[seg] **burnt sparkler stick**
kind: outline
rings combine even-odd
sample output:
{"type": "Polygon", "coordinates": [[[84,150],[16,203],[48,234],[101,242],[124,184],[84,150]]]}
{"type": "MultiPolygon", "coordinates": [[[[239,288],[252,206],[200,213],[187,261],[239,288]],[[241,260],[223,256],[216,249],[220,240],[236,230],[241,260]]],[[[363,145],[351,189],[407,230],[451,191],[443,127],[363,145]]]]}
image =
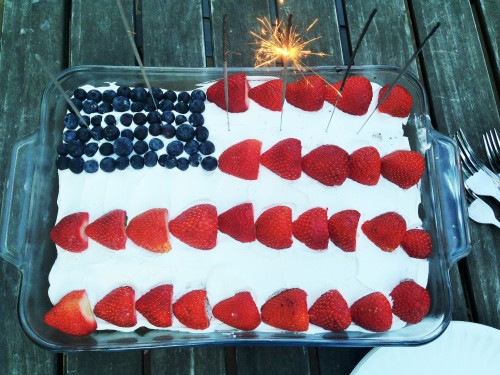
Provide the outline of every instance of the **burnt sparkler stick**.
{"type": "Polygon", "coordinates": [[[282,98],[282,105],[280,121],[280,132],[282,129],[283,111],[285,99],[288,69],[289,60],[287,55],[289,52],[290,39],[290,35],[292,24],[292,13],[288,16],[285,34],[285,50],[283,56],[283,75],[282,98]]]}
{"type": "Polygon", "coordinates": [[[344,76],[340,87],[334,107],[327,126],[326,133],[328,130],[339,101],[351,68],[354,63],[356,54],[367,31],[377,11],[377,8],[374,8],[368,18],[364,26],[356,44],[352,54],[344,76]]]}
{"type": "Polygon", "coordinates": [[[227,60],[228,50],[228,43],[227,20],[227,14],[223,14],[223,66],[224,88],[224,92],[226,109],[227,125],[228,131],[230,131],[229,114],[228,108],[229,104],[228,83],[228,64],[227,60]]]}
{"type": "Polygon", "coordinates": [[[394,81],[386,92],[384,96],[380,99],[375,108],[371,113],[357,132],[356,134],[360,133],[374,113],[387,98],[396,85],[399,80],[420,53],[427,42],[430,38],[437,30],[441,26],[439,21],[433,28],[423,41],[421,45],[417,50],[411,57],[407,62],[394,81]]]}

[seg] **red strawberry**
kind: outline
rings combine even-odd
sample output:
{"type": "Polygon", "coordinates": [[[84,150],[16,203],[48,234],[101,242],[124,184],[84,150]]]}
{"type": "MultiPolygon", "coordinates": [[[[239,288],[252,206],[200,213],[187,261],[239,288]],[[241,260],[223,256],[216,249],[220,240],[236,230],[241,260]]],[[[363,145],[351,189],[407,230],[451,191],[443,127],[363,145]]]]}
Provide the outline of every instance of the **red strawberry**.
{"type": "Polygon", "coordinates": [[[292,105],[306,111],[318,111],[323,107],[325,96],[325,91],[326,91],[324,79],[318,76],[309,76],[301,79],[296,82],[289,83],[286,88],[286,100],[292,105]]]}
{"type": "Polygon", "coordinates": [[[266,82],[255,87],[250,89],[248,96],[257,103],[262,106],[273,111],[282,111],[282,99],[283,81],[280,79],[275,79],[266,82]]]}
{"type": "Polygon", "coordinates": [[[314,208],[305,212],[298,217],[296,221],[293,222],[292,226],[293,234],[297,239],[308,247],[314,250],[323,250],[327,248],[329,235],[328,231],[327,212],[325,208],[314,208]]]}
{"type": "Polygon", "coordinates": [[[368,147],[364,147],[357,150],[352,153],[349,158],[349,178],[361,184],[372,186],[377,184],[380,177],[381,162],[379,153],[376,148],[370,146],[368,147]]]}
{"type": "MultiPolygon", "coordinates": [[[[403,87],[399,85],[396,85],[379,107],[378,110],[381,112],[386,113],[394,117],[403,118],[409,116],[412,106],[412,97],[410,93],[403,87]]],[[[381,100],[391,85],[386,85],[380,90],[378,100],[379,101],[381,100]]]]}
{"type": "Polygon", "coordinates": [[[301,141],[293,138],[288,138],[277,143],[272,147],[261,155],[260,159],[260,163],[267,168],[281,177],[288,180],[295,180],[300,178],[302,170],[301,153],[301,141]]]}
{"type": "Polygon", "coordinates": [[[246,243],[255,241],[256,237],[255,228],[253,203],[243,203],[228,210],[218,216],[218,227],[219,231],[228,235],[241,242],[246,243]]]}
{"type": "Polygon", "coordinates": [[[261,322],[259,311],[250,293],[248,292],[240,292],[233,296],[216,304],[212,310],[213,316],[228,325],[238,329],[247,331],[254,330],[261,322]]]}
{"type": "Polygon", "coordinates": [[[85,233],[92,239],[100,244],[113,250],[121,250],[125,248],[127,238],[126,231],[126,211],[118,209],[110,212],[102,216],[91,223],[86,228],[85,233]]]}
{"type": "Polygon", "coordinates": [[[381,175],[388,180],[402,188],[407,189],[416,184],[422,177],[424,169],[424,158],[419,152],[411,151],[399,150],[385,156],[381,159],[381,175]]]}
{"type": "MultiPolygon", "coordinates": [[[[240,72],[239,74],[235,74],[228,77],[228,111],[233,113],[244,112],[249,108],[249,101],[248,94],[250,87],[245,74],[240,72]]],[[[225,95],[224,92],[224,79],[221,79],[207,89],[207,100],[214,103],[219,107],[226,111],[225,95]]]]}
{"type": "Polygon", "coordinates": [[[153,252],[162,253],[168,252],[171,248],[167,226],[168,214],[167,209],[161,208],[157,208],[155,209],[151,209],[138,215],[131,220],[126,229],[126,234],[136,245],[153,252]]]}
{"type": "Polygon", "coordinates": [[[173,285],[160,285],[150,290],[142,296],[136,301],[136,310],[144,316],[148,322],[158,327],[170,327],[172,324],[172,303],[173,285]]]}
{"type": "Polygon", "coordinates": [[[275,206],[265,211],[260,215],[255,224],[256,230],[256,237],[258,241],[267,246],[274,249],[283,249],[291,247],[292,243],[292,212],[290,208],[285,206],[275,206]]]}
{"type": "Polygon", "coordinates": [[[123,286],[115,289],[109,293],[96,304],[94,308],[94,315],[108,322],[120,327],[131,327],[135,326],[137,322],[135,308],[135,292],[133,288],[129,286],[123,286]]]}
{"type": "Polygon", "coordinates": [[[340,293],[336,290],[331,290],[321,295],[318,299],[317,299],[309,310],[309,318],[311,323],[327,330],[339,332],[348,328],[352,321],[350,311],[346,301],[340,293]]]}
{"type": "Polygon", "coordinates": [[[363,223],[361,228],[365,235],[377,246],[384,251],[388,252],[392,252],[399,246],[402,241],[406,231],[406,222],[402,216],[394,212],[387,212],[363,223]]]}
{"type": "Polygon", "coordinates": [[[346,179],[349,173],[349,156],[347,152],[338,146],[330,145],[323,145],[313,150],[302,158],[302,169],[307,175],[325,185],[330,186],[337,186],[342,184],[346,179]]]}
{"type": "Polygon", "coordinates": [[[421,259],[425,259],[429,257],[432,251],[432,241],[430,235],[425,230],[421,229],[411,229],[406,232],[401,243],[401,246],[406,253],[411,257],[421,259]]]}
{"type": "Polygon", "coordinates": [[[88,223],[89,217],[88,213],[84,212],[78,212],[64,217],[57,223],[50,233],[51,240],[65,250],[72,252],[82,252],[88,248],[88,238],[85,233],[85,229],[88,223]]]}
{"type": "Polygon", "coordinates": [[[412,280],[402,282],[397,286],[393,290],[390,294],[393,300],[392,310],[394,314],[407,323],[415,324],[421,321],[428,313],[430,306],[430,297],[427,290],[412,280]]]}
{"type": "Polygon", "coordinates": [[[360,217],[360,213],[355,210],[345,210],[336,213],[329,218],[328,223],[329,238],[335,245],[344,251],[349,252],[354,252],[356,249],[356,237],[357,229],[360,217]]]}
{"type": "Polygon", "coordinates": [[[67,294],[54,306],[45,314],[44,321],[46,324],[67,334],[75,336],[84,336],[94,332],[97,328],[97,324],[88,298],[85,290],[76,290],[67,294]]]}
{"type": "Polygon", "coordinates": [[[261,308],[261,316],[263,322],[273,327],[289,331],[305,331],[308,329],[309,319],[306,300],[307,296],[306,292],[301,289],[294,288],[292,289],[288,289],[270,298],[261,308]]]}
{"type": "Polygon", "coordinates": [[[209,250],[214,248],[216,244],[218,225],[218,220],[216,208],[210,204],[201,204],[190,208],[183,212],[169,223],[169,228],[172,234],[173,235],[183,242],[195,248],[203,250],[209,250]]]}
{"type": "Polygon", "coordinates": [[[392,312],[390,303],[386,297],[380,292],[374,292],[354,302],[350,309],[351,313],[352,321],[359,326],[368,330],[376,332],[381,332],[388,331],[392,325],[392,312]]]}
{"type": "Polygon", "coordinates": [[[189,328],[202,330],[208,328],[210,324],[209,317],[207,311],[207,292],[204,290],[194,290],[187,293],[178,299],[173,305],[173,311],[176,318],[184,325],[189,328]]]}
{"type": "Polygon", "coordinates": [[[234,145],[223,151],[218,160],[219,169],[223,172],[247,180],[255,180],[258,178],[260,153],[262,145],[262,142],[254,139],[248,139],[234,145]]]}
{"type": "Polygon", "coordinates": [[[359,76],[353,76],[347,78],[340,97],[337,102],[337,100],[342,81],[336,82],[335,84],[326,86],[326,91],[325,100],[333,105],[337,104],[337,108],[348,114],[360,116],[366,114],[369,106],[372,100],[373,94],[371,83],[367,78],[359,76]]]}

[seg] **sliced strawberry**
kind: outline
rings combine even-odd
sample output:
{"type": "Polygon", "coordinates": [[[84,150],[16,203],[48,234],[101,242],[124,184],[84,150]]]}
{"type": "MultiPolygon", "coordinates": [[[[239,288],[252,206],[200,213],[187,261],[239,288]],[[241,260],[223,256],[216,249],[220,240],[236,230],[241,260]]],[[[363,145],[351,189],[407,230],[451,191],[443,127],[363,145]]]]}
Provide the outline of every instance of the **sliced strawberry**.
{"type": "Polygon", "coordinates": [[[430,308],[430,296],[427,290],[412,280],[407,280],[402,282],[394,288],[390,295],[393,301],[392,312],[402,320],[408,323],[415,324],[421,321],[427,314],[430,308]]]}
{"type": "Polygon", "coordinates": [[[255,241],[256,237],[255,228],[253,203],[243,203],[228,210],[218,216],[218,227],[219,231],[228,235],[241,242],[246,243],[255,241]]]}
{"type": "Polygon", "coordinates": [[[168,215],[167,209],[161,208],[155,208],[142,213],[131,220],[126,229],[126,233],[130,240],[138,246],[150,251],[160,253],[164,253],[170,251],[171,247],[167,225],[168,215]]]}
{"type": "Polygon", "coordinates": [[[346,179],[349,173],[349,156],[347,152],[338,146],[330,145],[323,145],[313,150],[302,158],[302,169],[307,175],[325,185],[330,186],[337,186],[342,184],[346,179]]]}
{"type": "Polygon", "coordinates": [[[389,330],[392,325],[392,312],[390,303],[386,297],[380,292],[374,292],[354,302],[350,309],[351,313],[352,321],[359,326],[368,330],[376,332],[384,332],[389,330]]]}
{"type": "Polygon", "coordinates": [[[129,286],[123,286],[115,289],[109,293],[96,304],[94,308],[94,312],[95,316],[115,325],[121,327],[132,327],[136,325],[137,321],[135,309],[135,292],[133,288],[129,286]]]}
{"type": "Polygon", "coordinates": [[[283,249],[291,247],[292,243],[292,212],[290,208],[285,206],[275,206],[265,211],[260,215],[255,224],[256,230],[256,237],[258,241],[267,246],[274,249],[283,249]]]}
{"type": "Polygon", "coordinates": [[[360,116],[366,114],[373,97],[373,92],[371,84],[367,78],[359,76],[353,76],[347,78],[340,97],[339,98],[339,93],[342,81],[336,82],[335,84],[326,86],[325,100],[334,105],[336,104],[339,109],[348,114],[360,116]]]}
{"type": "Polygon", "coordinates": [[[172,235],[188,245],[198,249],[205,250],[213,249],[216,245],[218,226],[218,220],[216,208],[210,204],[201,204],[190,208],[183,212],[174,219],[170,221],[169,226],[172,235]]]}
{"type": "Polygon", "coordinates": [[[411,229],[406,232],[401,243],[401,246],[406,253],[411,257],[421,259],[425,259],[429,257],[432,251],[432,241],[429,233],[422,229],[411,229]]]}
{"type": "Polygon", "coordinates": [[[216,304],[212,310],[213,316],[229,326],[242,330],[248,331],[253,330],[261,323],[260,314],[258,309],[252,296],[249,292],[240,292],[233,296],[216,304]]]}
{"type": "Polygon", "coordinates": [[[87,226],[85,232],[90,238],[102,245],[113,250],[121,250],[125,248],[127,238],[126,231],[126,211],[118,209],[110,212],[102,216],[91,223],[87,226]]]}
{"type": "Polygon", "coordinates": [[[223,151],[218,160],[219,169],[223,172],[246,180],[254,180],[258,179],[260,152],[263,143],[255,139],[248,139],[234,145],[223,151]]]}
{"type": "Polygon", "coordinates": [[[416,184],[422,177],[425,165],[423,156],[419,153],[414,151],[399,150],[386,155],[381,160],[381,175],[388,180],[402,188],[407,189],[416,184]]]}
{"type": "Polygon", "coordinates": [[[377,184],[380,178],[381,162],[380,156],[378,150],[374,147],[369,146],[358,149],[349,156],[349,178],[361,184],[372,186],[377,184]]]}
{"type": "Polygon", "coordinates": [[[148,322],[158,327],[170,327],[172,324],[172,305],[173,285],[160,285],[150,290],[142,296],[136,301],[136,310],[144,316],[148,322]]]}
{"type": "Polygon", "coordinates": [[[189,328],[201,330],[209,327],[210,323],[207,311],[208,306],[207,293],[205,290],[194,290],[185,294],[176,301],[173,305],[173,312],[176,318],[184,325],[189,328]]]}
{"type": "MultiPolygon", "coordinates": [[[[233,113],[244,112],[249,108],[249,101],[248,94],[250,87],[244,72],[228,76],[228,111],[233,113]]],[[[224,79],[221,79],[207,89],[207,100],[215,104],[222,109],[226,110],[224,87],[224,79]]]]}
{"type": "MultiPolygon", "coordinates": [[[[403,118],[409,116],[412,106],[412,97],[410,93],[403,87],[399,85],[396,85],[389,94],[379,107],[378,110],[381,112],[386,113],[394,117],[403,118]]],[[[386,85],[380,90],[378,100],[379,101],[383,98],[388,89],[389,89],[390,85],[386,85]]]]}
{"type": "Polygon", "coordinates": [[[273,327],[289,331],[305,331],[308,329],[309,319],[307,308],[307,296],[306,292],[298,288],[294,288],[292,289],[288,289],[270,298],[261,308],[261,316],[263,322],[273,327]]]}
{"type": "Polygon", "coordinates": [[[293,222],[292,227],[294,237],[308,247],[314,250],[323,250],[327,248],[329,235],[328,230],[327,211],[323,208],[314,208],[305,212],[298,217],[296,221],[293,222]]]}
{"type": "Polygon", "coordinates": [[[330,290],[323,294],[317,299],[309,310],[309,315],[310,323],[331,331],[339,332],[348,328],[352,321],[350,311],[346,301],[340,293],[336,290],[330,290]]]}
{"type": "Polygon", "coordinates": [[[300,140],[293,138],[288,138],[277,143],[272,147],[261,155],[260,159],[260,163],[267,168],[281,177],[288,180],[295,180],[300,178],[302,170],[301,153],[302,146],[300,140]]]}
{"type": "Polygon", "coordinates": [[[296,82],[289,83],[286,88],[286,100],[292,105],[306,111],[318,111],[323,107],[326,88],[324,79],[315,75],[302,78],[296,82]]]}
{"type": "Polygon", "coordinates": [[[70,335],[77,336],[84,336],[94,332],[97,328],[97,324],[88,298],[85,290],[76,290],[67,294],[54,306],[45,314],[44,321],[46,324],[58,330],[70,335]]]}
{"type": "Polygon", "coordinates": [[[394,212],[387,212],[363,223],[361,228],[365,235],[377,246],[382,250],[388,252],[394,251],[401,243],[404,237],[406,230],[406,222],[402,216],[394,212]]]}
{"type": "Polygon", "coordinates": [[[257,103],[262,106],[273,111],[282,111],[282,99],[283,81],[280,79],[275,79],[266,82],[255,87],[250,89],[248,96],[257,103]]]}
{"type": "Polygon", "coordinates": [[[51,240],[59,246],[64,249],[71,252],[82,252],[88,248],[88,238],[85,233],[85,229],[88,223],[89,217],[88,212],[76,212],[78,213],[71,214],[64,217],[54,226],[50,233],[51,240]]]}
{"type": "Polygon", "coordinates": [[[354,252],[356,249],[356,239],[357,229],[360,217],[360,213],[355,210],[345,210],[333,214],[328,221],[329,238],[335,245],[344,251],[349,252],[354,252]]]}

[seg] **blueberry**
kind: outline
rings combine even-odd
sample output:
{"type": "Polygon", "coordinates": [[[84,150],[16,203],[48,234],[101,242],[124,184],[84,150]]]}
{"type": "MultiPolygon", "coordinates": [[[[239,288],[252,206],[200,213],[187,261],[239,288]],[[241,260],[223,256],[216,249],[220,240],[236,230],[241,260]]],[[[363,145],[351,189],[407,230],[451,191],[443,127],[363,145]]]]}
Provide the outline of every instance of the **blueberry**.
{"type": "Polygon", "coordinates": [[[99,148],[99,151],[101,155],[105,156],[109,156],[113,154],[113,144],[108,142],[104,142],[106,143],[101,144],[99,148]]]}
{"type": "Polygon", "coordinates": [[[134,112],[140,112],[144,110],[144,104],[141,102],[132,102],[130,108],[131,111],[134,112]]]}
{"type": "Polygon", "coordinates": [[[123,129],[121,133],[121,137],[124,137],[130,139],[132,142],[134,139],[134,135],[132,130],[130,129],[123,129]]]}
{"type": "Polygon", "coordinates": [[[170,90],[168,90],[163,94],[163,98],[171,101],[172,102],[178,101],[177,100],[177,95],[174,91],[170,90]]]}
{"type": "Polygon", "coordinates": [[[81,88],[79,88],[73,91],[75,92],[73,93],[74,97],[80,100],[81,101],[85,100],[87,98],[87,94],[85,90],[81,88]]]}
{"type": "Polygon", "coordinates": [[[84,162],[84,168],[85,172],[90,173],[94,173],[98,171],[99,167],[99,165],[97,161],[93,159],[91,159],[84,162]]]}
{"type": "Polygon", "coordinates": [[[166,98],[159,103],[158,108],[159,109],[163,112],[168,111],[170,111],[174,109],[174,103],[166,98]]]}
{"type": "Polygon", "coordinates": [[[175,116],[173,112],[167,111],[162,113],[162,118],[166,123],[171,124],[174,122],[175,118],[175,116]]]}
{"type": "Polygon", "coordinates": [[[156,166],[157,162],[158,162],[158,158],[157,154],[153,151],[149,151],[144,154],[144,164],[148,167],[152,167],[156,166]]]}
{"type": "Polygon", "coordinates": [[[176,125],[179,125],[184,123],[187,122],[187,118],[183,115],[178,115],[175,117],[175,121],[176,125]]]}
{"type": "Polygon", "coordinates": [[[163,167],[165,167],[167,163],[167,158],[168,160],[169,156],[165,154],[163,154],[159,156],[158,160],[158,164],[163,167]]]}
{"type": "Polygon", "coordinates": [[[142,156],[138,155],[133,155],[130,159],[130,165],[135,169],[142,169],[144,166],[144,160],[142,156]]]}
{"type": "Polygon", "coordinates": [[[202,102],[206,100],[206,96],[205,92],[199,89],[196,89],[191,92],[191,100],[193,100],[197,99],[202,101],[202,102]]]}
{"type": "Polygon", "coordinates": [[[206,141],[208,139],[209,133],[208,129],[207,128],[203,126],[198,126],[195,131],[195,135],[196,139],[200,142],[206,141]]]}
{"type": "Polygon", "coordinates": [[[98,107],[97,112],[101,114],[108,113],[113,111],[113,109],[110,103],[103,102],[98,105],[98,107]]]}
{"type": "Polygon", "coordinates": [[[100,126],[102,122],[102,116],[100,115],[94,115],[91,119],[91,124],[94,126],[100,126]]]}
{"type": "Polygon", "coordinates": [[[168,169],[172,169],[177,167],[177,161],[176,157],[172,156],[167,156],[165,164],[165,167],[168,169]]]}
{"type": "Polygon", "coordinates": [[[171,156],[176,156],[174,157],[181,155],[183,151],[183,143],[179,141],[171,141],[167,146],[166,151],[167,149],[167,154],[171,156]]]}
{"type": "Polygon", "coordinates": [[[199,144],[196,140],[193,140],[189,141],[185,144],[184,149],[185,152],[190,155],[197,153],[199,149],[199,144]]]}
{"type": "Polygon", "coordinates": [[[186,102],[182,101],[178,101],[174,106],[175,111],[176,111],[179,113],[184,114],[188,112],[189,110],[189,106],[186,102]]]}
{"type": "Polygon", "coordinates": [[[84,154],[89,157],[93,157],[97,152],[99,148],[98,144],[94,142],[91,142],[86,145],[84,150],[84,154]]]}
{"type": "Polygon", "coordinates": [[[98,111],[98,105],[95,101],[91,100],[85,100],[82,104],[82,108],[85,113],[90,114],[98,111]]]}
{"type": "Polygon", "coordinates": [[[115,116],[113,115],[108,115],[104,117],[104,122],[108,125],[116,125],[117,122],[115,116]]]}
{"type": "Polygon", "coordinates": [[[151,111],[153,112],[149,112],[147,116],[147,121],[150,123],[161,123],[162,120],[161,117],[160,113],[156,111],[151,111]]]}
{"type": "Polygon", "coordinates": [[[58,155],[66,156],[68,153],[68,145],[64,143],[58,145],[56,150],[58,155]]]}
{"type": "Polygon", "coordinates": [[[218,164],[217,159],[211,156],[207,156],[201,161],[201,165],[204,170],[208,171],[212,171],[216,169],[218,164]]]}
{"type": "Polygon", "coordinates": [[[131,154],[133,150],[133,144],[131,140],[125,137],[119,137],[113,144],[113,149],[115,154],[119,156],[127,156],[131,154]]]}
{"type": "Polygon", "coordinates": [[[128,157],[124,156],[119,156],[115,161],[115,163],[116,169],[121,170],[122,170],[126,169],[129,165],[130,163],[128,157]]]}
{"type": "Polygon", "coordinates": [[[133,116],[133,122],[138,125],[142,125],[146,124],[147,120],[147,116],[143,113],[135,113],[133,116]]]}
{"type": "Polygon", "coordinates": [[[158,138],[154,138],[149,141],[149,146],[150,150],[155,151],[157,151],[163,148],[164,147],[164,143],[159,139],[158,138]]]}
{"type": "Polygon", "coordinates": [[[151,123],[149,127],[149,133],[153,136],[157,136],[161,134],[162,134],[162,127],[161,123],[151,123]]]}
{"type": "Polygon", "coordinates": [[[133,115],[129,113],[125,113],[120,116],[120,122],[122,125],[127,127],[130,126],[133,120],[133,115]]]}
{"type": "Polygon", "coordinates": [[[101,92],[95,89],[91,89],[93,90],[88,91],[86,97],[89,100],[91,100],[98,103],[101,102],[102,98],[102,96],[101,92]]]}
{"type": "Polygon", "coordinates": [[[162,127],[162,134],[165,138],[170,139],[174,137],[176,132],[176,130],[174,126],[170,124],[163,124],[162,127]]]}
{"type": "Polygon", "coordinates": [[[120,112],[124,112],[130,109],[130,102],[128,98],[121,96],[117,96],[113,99],[112,104],[112,106],[115,111],[120,112]]]}
{"type": "Polygon", "coordinates": [[[182,141],[186,142],[191,140],[194,138],[195,130],[191,125],[185,124],[181,124],[176,130],[176,137],[181,141],[182,141]]]}
{"type": "Polygon", "coordinates": [[[204,102],[198,99],[194,99],[196,100],[191,101],[189,105],[189,108],[192,113],[200,113],[204,112],[205,108],[205,106],[204,102]]]}
{"type": "Polygon", "coordinates": [[[81,141],[85,143],[89,141],[91,139],[91,135],[90,131],[86,128],[79,128],[77,131],[77,138],[81,141]]]}
{"type": "Polygon", "coordinates": [[[148,97],[145,99],[144,106],[144,110],[148,112],[155,111],[158,107],[159,104],[158,100],[152,98],[152,97],[148,97]]]}
{"type": "Polygon", "coordinates": [[[65,170],[69,168],[70,158],[66,156],[58,156],[58,158],[56,160],[56,167],[60,170],[65,170]]]}
{"type": "Polygon", "coordinates": [[[95,140],[99,141],[103,139],[104,137],[104,129],[100,126],[95,126],[90,130],[91,134],[91,137],[95,140]]]}
{"type": "Polygon", "coordinates": [[[213,153],[215,151],[215,147],[213,143],[212,142],[207,140],[208,141],[205,141],[201,142],[199,149],[201,154],[205,155],[209,155],[213,153]]]}
{"type": "Polygon", "coordinates": [[[152,91],[152,95],[155,99],[160,100],[162,100],[163,96],[163,92],[160,88],[156,87],[152,87],[151,89],[152,91]]]}
{"type": "Polygon", "coordinates": [[[130,100],[133,102],[144,102],[146,98],[147,93],[145,89],[141,87],[137,87],[133,89],[132,88],[130,95],[130,100]]]}
{"type": "Polygon", "coordinates": [[[63,138],[64,142],[68,143],[77,139],[77,135],[76,131],[72,130],[68,130],[63,133],[63,138]]]}
{"type": "Polygon", "coordinates": [[[112,103],[113,100],[117,95],[116,91],[115,91],[111,89],[106,89],[108,90],[104,90],[102,96],[102,101],[108,103],[112,103]]]}
{"type": "Polygon", "coordinates": [[[76,174],[80,174],[83,170],[85,161],[81,157],[77,157],[72,159],[69,161],[69,168],[72,172],[76,174]]]}
{"type": "Polygon", "coordinates": [[[204,118],[202,114],[200,113],[192,113],[189,117],[189,121],[192,125],[192,126],[196,127],[200,126],[204,124],[204,118]]]}
{"type": "Polygon", "coordinates": [[[122,96],[129,98],[131,93],[131,89],[127,86],[120,86],[117,90],[117,95],[122,96]]]}
{"type": "Polygon", "coordinates": [[[134,134],[135,138],[139,140],[143,140],[147,137],[148,133],[148,129],[146,126],[142,125],[138,125],[134,130],[134,134]]]}
{"type": "Polygon", "coordinates": [[[68,129],[72,130],[76,129],[78,125],[79,119],[77,115],[73,113],[69,113],[65,115],[64,122],[64,126],[68,129]]]}
{"type": "MultiPolygon", "coordinates": [[[[71,99],[72,102],[79,112],[80,111],[81,111],[83,107],[83,101],[75,97],[71,99]]],[[[74,112],[72,108],[68,105],[67,109],[71,112],[74,112]]]]}
{"type": "Polygon", "coordinates": [[[85,144],[78,140],[74,140],[68,143],[68,154],[74,158],[81,157],[84,153],[85,148],[85,144]]]}
{"type": "Polygon", "coordinates": [[[116,164],[114,159],[111,157],[104,157],[100,162],[100,168],[105,172],[109,173],[113,172],[116,168],[116,164]]]}
{"type": "Polygon", "coordinates": [[[109,125],[104,128],[104,138],[109,141],[112,141],[116,139],[120,136],[120,132],[116,125],[109,125]]]}
{"type": "Polygon", "coordinates": [[[188,159],[184,157],[179,157],[177,161],[177,168],[183,171],[187,170],[189,166],[189,161],[188,159]]]}
{"type": "Polygon", "coordinates": [[[197,167],[199,166],[202,159],[201,155],[197,153],[193,154],[191,154],[188,159],[189,160],[189,164],[193,167],[197,167]]]}
{"type": "Polygon", "coordinates": [[[188,103],[191,99],[191,95],[187,92],[184,91],[179,93],[177,98],[180,102],[181,101],[188,103]]]}
{"type": "Polygon", "coordinates": [[[137,154],[141,155],[147,152],[148,150],[148,143],[142,140],[138,140],[140,141],[135,142],[133,146],[133,149],[136,153],[137,154]]]}
{"type": "Polygon", "coordinates": [[[79,121],[79,126],[86,128],[88,127],[91,122],[90,117],[86,115],[83,115],[82,117],[84,121],[80,120],[79,121]]]}

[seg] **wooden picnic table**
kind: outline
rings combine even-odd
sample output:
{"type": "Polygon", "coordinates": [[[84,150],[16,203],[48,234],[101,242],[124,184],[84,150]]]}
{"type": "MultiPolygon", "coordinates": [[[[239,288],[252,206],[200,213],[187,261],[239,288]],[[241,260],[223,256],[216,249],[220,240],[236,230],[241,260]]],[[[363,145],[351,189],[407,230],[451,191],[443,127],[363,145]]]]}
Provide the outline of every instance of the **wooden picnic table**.
{"type": "MultiPolygon", "coordinates": [[[[426,87],[433,126],[444,134],[451,135],[461,128],[481,158],[487,161],[481,134],[492,128],[500,129],[499,102],[500,74],[499,70],[500,10],[498,0],[286,0],[283,6],[272,0],[194,0],[190,1],[122,0],[146,66],[205,67],[222,66],[222,16],[229,15],[230,66],[254,66],[252,38],[248,32],[257,26],[256,17],[283,18],[289,13],[294,14],[294,24],[305,26],[320,17],[310,34],[322,36],[312,47],[327,53],[326,57],[311,57],[307,65],[342,65],[347,63],[352,49],[370,12],[377,6],[378,12],[356,58],[357,65],[375,64],[403,66],[438,20],[442,25],[411,68],[426,87]]],[[[38,129],[41,95],[48,80],[33,56],[37,52],[45,59],[48,69],[55,73],[75,65],[136,65],[115,1],[51,0],[24,1],[4,0],[0,58],[0,197],[4,196],[12,144],[38,129]]],[[[198,347],[119,352],[89,352],[57,354],[38,347],[25,336],[18,321],[17,306],[21,277],[20,272],[8,262],[0,259],[0,374],[184,374],[348,374],[371,348],[264,347],[198,347]]],[[[453,319],[476,322],[500,329],[499,229],[470,222],[472,252],[451,269],[453,292],[453,319]]]]}

